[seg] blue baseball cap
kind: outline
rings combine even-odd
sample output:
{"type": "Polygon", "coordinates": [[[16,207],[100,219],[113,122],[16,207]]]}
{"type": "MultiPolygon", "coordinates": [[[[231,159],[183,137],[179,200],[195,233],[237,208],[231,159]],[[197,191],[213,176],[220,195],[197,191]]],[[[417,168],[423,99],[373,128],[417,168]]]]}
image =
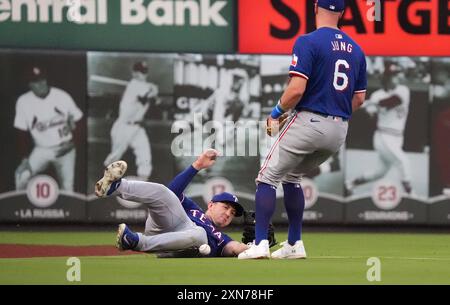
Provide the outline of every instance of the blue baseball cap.
{"type": "Polygon", "coordinates": [[[213,202],[222,202],[231,204],[234,208],[235,208],[236,212],[235,216],[239,217],[243,215],[244,208],[239,204],[238,199],[236,196],[232,194],[227,192],[223,192],[223,193],[216,194],[211,200],[213,202]]]}
{"type": "Polygon", "coordinates": [[[318,0],[317,2],[319,7],[335,12],[339,12],[344,11],[345,7],[345,0],[318,0]]]}

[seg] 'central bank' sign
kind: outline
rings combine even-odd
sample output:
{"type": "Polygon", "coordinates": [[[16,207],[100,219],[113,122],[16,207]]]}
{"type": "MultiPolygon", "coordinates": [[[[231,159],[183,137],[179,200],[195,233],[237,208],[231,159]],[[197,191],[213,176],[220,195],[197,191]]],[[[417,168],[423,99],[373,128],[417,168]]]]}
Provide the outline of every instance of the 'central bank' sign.
{"type": "Polygon", "coordinates": [[[20,47],[66,48],[85,49],[155,51],[193,51],[228,52],[234,50],[233,28],[234,24],[234,1],[225,0],[41,0],[0,0],[0,41],[3,46],[20,47]]]}

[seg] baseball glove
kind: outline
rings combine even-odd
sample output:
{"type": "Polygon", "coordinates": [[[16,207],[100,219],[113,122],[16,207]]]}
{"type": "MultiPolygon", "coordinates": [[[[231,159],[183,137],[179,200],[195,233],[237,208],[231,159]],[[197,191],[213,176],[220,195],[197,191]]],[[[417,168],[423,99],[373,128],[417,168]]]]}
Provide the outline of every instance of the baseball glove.
{"type": "Polygon", "coordinates": [[[284,113],[277,119],[273,119],[269,116],[266,121],[266,133],[271,137],[275,136],[282,129],[286,123],[288,119],[289,115],[288,113],[284,113]]]}
{"type": "MultiPolygon", "coordinates": [[[[255,238],[255,212],[253,211],[244,211],[244,227],[243,231],[242,242],[246,244],[254,242],[255,238]]],[[[277,243],[275,236],[273,223],[272,225],[270,222],[269,226],[268,235],[269,247],[274,247],[277,243]]]]}

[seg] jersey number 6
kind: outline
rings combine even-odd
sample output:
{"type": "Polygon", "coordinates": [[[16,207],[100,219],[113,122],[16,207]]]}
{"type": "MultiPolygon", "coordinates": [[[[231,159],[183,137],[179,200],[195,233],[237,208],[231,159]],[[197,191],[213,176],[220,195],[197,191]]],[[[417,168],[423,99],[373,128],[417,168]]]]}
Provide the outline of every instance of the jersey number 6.
{"type": "Polygon", "coordinates": [[[347,74],[346,76],[345,72],[340,72],[340,69],[342,65],[347,71],[350,67],[349,63],[346,60],[340,59],[336,61],[333,81],[333,85],[336,90],[341,91],[345,90],[347,88],[349,80],[347,74]],[[341,79],[341,81],[338,80],[341,79]]]}

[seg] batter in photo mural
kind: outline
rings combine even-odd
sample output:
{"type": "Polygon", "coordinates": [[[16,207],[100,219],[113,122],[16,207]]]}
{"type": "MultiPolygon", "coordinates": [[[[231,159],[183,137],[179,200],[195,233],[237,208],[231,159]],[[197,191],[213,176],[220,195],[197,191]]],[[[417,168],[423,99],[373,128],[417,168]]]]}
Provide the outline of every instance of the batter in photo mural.
{"type": "Polygon", "coordinates": [[[428,177],[429,161],[429,146],[428,142],[430,65],[428,58],[400,57],[367,57],[368,89],[367,98],[361,109],[355,112],[353,124],[351,124],[347,140],[345,193],[349,201],[350,218],[356,217],[360,220],[375,221],[386,221],[395,220],[421,222],[426,218],[425,203],[428,197],[428,177]],[[397,211],[402,210],[403,214],[381,215],[370,214],[367,210],[397,211]],[[364,208],[361,204],[355,211],[355,203],[364,201],[364,198],[369,198],[371,203],[364,208]]]}
{"type": "MultiPolygon", "coordinates": [[[[170,130],[169,113],[172,106],[173,94],[173,56],[169,54],[132,54],[120,53],[88,52],[88,86],[89,104],[88,127],[89,164],[88,173],[89,186],[94,185],[99,171],[103,170],[108,164],[120,160],[124,160],[129,164],[128,177],[135,180],[165,183],[170,180],[173,172],[173,160],[170,151],[170,130]]],[[[88,199],[96,208],[92,208],[88,205],[88,212],[91,219],[114,222],[118,220],[135,221],[145,219],[147,210],[138,203],[118,198],[110,198],[97,202],[94,191],[90,186],[88,199]]]]}
{"type": "Polygon", "coordinates": [[[110,133],[111,137],[111,151],[106,158],[104,162],[105,167],[111,163],[120,160],[128,148],[132,148],[135,158],[137,176],[144,181],[150,177],[152,170],[152,154],[149,140],[145,130],[142,126],[144,117],[151,106],[157,106],[158,88],[155,84],[147,82],[148,70],[148,64],[144,61],[138,61],[133,64],[132,71],[132,78],[127,85],[120,101],[118,117],[114,123],[110,133]]]}

